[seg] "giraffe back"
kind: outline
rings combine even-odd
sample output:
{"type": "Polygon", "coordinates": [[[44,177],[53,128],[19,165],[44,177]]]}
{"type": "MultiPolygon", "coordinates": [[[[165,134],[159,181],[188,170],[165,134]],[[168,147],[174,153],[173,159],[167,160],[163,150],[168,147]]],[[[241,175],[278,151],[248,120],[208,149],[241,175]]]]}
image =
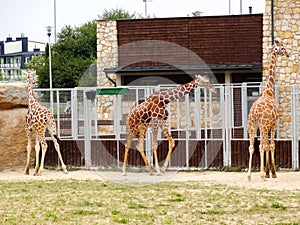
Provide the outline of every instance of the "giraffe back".
{"type": "Polygon", "coordinates": [[[28,108],[28,111],[26,117],[26,130],[31,131],[33,131],[39,133],[45,132],[46,129],[48,129],[50,134],[56,134],[56,124],[54,118],[49,109],[37,103],[28,108]]]}

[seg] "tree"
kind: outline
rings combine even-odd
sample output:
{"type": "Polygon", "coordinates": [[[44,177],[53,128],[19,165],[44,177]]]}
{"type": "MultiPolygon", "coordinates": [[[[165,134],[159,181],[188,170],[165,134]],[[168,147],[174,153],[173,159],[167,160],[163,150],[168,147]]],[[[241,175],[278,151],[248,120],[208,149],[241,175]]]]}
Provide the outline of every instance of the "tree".
{"type": "MultiPolygon", "coordinates": [[[[92,21],[85,24],[80,27],[72,27],[68,25],[65,26],[58,35],[58,39],[57,43],[53,45],[52,49],[52,78],[53,87],[60,88],[72,88],[77,86],[79,81],[88,67],[96,61],[96,53],[97,49],[96,42],[97,42],[96,35],[96,21],[92,21]]],[[[48,55],[46,55],[45,66],[37,68],[37,73],[39,76],[38,82],[38,86],[42,88],[49,88],[49,62],[48,55]]]]}
{"type": "Polygon", "coordinates": [[[107,10],[105,9],[102,15],[103,16],[99,16],[98,14],[99,19],[108,20],[126,19],[133,19],[138,17],[138,15],[134,13],[132,14],[131,14],[127,11],[121,8],[115,8],[117,9],[113,9],[107,10]]]}
{"type": "Polygon", "coordinates": [[[35,69],[35,70],[45,65],[45,56],[44,56],[41,54],[37,55],[32,56],[31,60],[27,63],[25,63],[26,68],[31,69],[35,69]]]}

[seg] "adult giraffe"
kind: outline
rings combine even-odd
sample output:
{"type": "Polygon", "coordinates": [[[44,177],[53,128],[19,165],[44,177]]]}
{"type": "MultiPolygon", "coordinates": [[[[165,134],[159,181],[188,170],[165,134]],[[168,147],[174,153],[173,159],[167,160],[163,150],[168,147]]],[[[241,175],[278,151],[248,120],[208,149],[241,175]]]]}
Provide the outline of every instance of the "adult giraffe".
{"type": "Polygon", "coordinates": [[[57,140],[56,129],[56,124],[54,118],[49,109],[39,104],[35,96],[33,88],[34,79],[35,73],[31,72],[28,72],[27,77],[29,98],[28,99],[28,109],[26,117],[26,131],[28,140],[27,149],[27,162],[25,168],[25,174],[29,175],[29,170],[31,147],[31,140],[34,136],[36,140],[35,148],[36,156],[36,160],[35,171],[34,175],[40,175],[43,170],[45,154],[47,149],[47,144],[45,138],[45,133],[47,128],[53,140],[54,145],[59,157],[64,173],[68,173],[68,172],[62,158],[57,140]],[[40,144],[41,144],[42,150],[41,162],[39,163],[40,144]]]}
{"type": "Polygon", "coordinates": [[[278,121],[278,108],[277,103],[275,97],[274,88],[276,76],[275,75],[275,68],[276,60],[278,55],[289,57],[289,55],[286,49],[282,43],[276,40],[271,50],[271,61],[269,67],[269,75],[266,81],[265,88],[258,99],[254,102],[249,112],[248,119],[248,132],[250,141],[249,150],[250,155],[249,162],[249,168],[247,176],[249,182],[251,179],[251,173],[252,157],[254,150],[254,141],[257,134],[257,131],[259,128],[261,140],[259,147],[260,155],[260,166],[261,178],[265,181],[265,177],[270,178],[270,171],[269,152],[271,152],[271,166],[272,178],[277,178],[275,167],[275,143],[274,141],[276,129],[278,121]],[[264,154],[266,151],[266,176],[264,174],[264,154]],[[270,142],[269,139],[269,132],[270,134],[270,142]]]}
{"type": "Polygon", "coordinates": [[[169,142],[169,150],[163,166],[162,168],[162,172],[165,172],[167,166],[171,155],[172,150],[175,145],[175,143],[168,129],[168,116],[169,114],[166,105],[170,102],[182,97],[192,91],[199,86],[203,86],[207,89],[215,93],[217,91],[212,84],[207,76],[196,75],[196,79],[195,79],[190,82],[177,87],[162,91],[155,92],[151,95],[143,102],[132,109],[128,115],[127,120],[127,127],[128,131],[127,140],[125,146],[125,151],[123,169],[123,175],[126,175],[126,165],[129,151],[133,138],[137,136],[138,140],[136,147],[141,155],[148,170],[151,176],[152,171],[144,152],[143,144],[147,128],[152,128],[152,148],[154,156],[155,163],[155,167],[158,175],[162,174],[161,173],[158,163],[157,150],[157,137],[159,127],[167,138],[169,142]]]}

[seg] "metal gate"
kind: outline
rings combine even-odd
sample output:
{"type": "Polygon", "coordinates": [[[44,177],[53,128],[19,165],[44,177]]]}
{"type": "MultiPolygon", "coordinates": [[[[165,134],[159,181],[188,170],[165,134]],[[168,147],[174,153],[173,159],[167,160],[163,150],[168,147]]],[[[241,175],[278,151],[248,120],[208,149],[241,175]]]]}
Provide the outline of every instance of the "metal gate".
{"type": "MultiPolygon", "coordinates": [[[[171,159],[169,167],[185,169],[231,166],[240,166],[245,167],[248,160],[248,148],[247,119],[249,110],[253,102],[258,96],[261,90],[260,85],[247,83],[239,85],[217,85],[217,93],[213,94],[202,88],[197,88],[194,92],[172,102],[168,106],[169,114],[169,129],[176,143],[171,159]]],[[[79,164],[86,167],[116,166],[118,167],[122,165],[126,135],[126,117],[130,110],[155,91],[172,87],[171,86],[140,87],[118,87],[118,92],[112,88],[86,88],[64,89],[53,89],[54,101],[52,111],[57,119],[58,132],[62,142],[62,153],[67,164],[79,164]],[[80,156],[80,160],[73,158],[80,156]]],[[[295,85],[276,87],[276,95],[285,90],[284,99],[278,96],[280,116],[276,139],[276,160],[280,167],[299,168],[299,87],[295,85]]],[[[164,161],[168,148],[167,140],[162,133],[158,133],[159,145],[158,149],[160,163],[164,161]]],[[[129,164],[135,166],[143,165],[143,162],[135,148],[135,141],[129,156],[129,164]]],[[[151,147],[151,130],[147,129],[144,147],[148,160],[153,163],[151,147]]],[[[38,89],[36,91],[42,104],[50,108],[48,89],[38,89]]],[[[56,164],[56,156],[51,158],[50,154],[55,154],[50,143],[46,164],[56,164]]],[[[254,164],[259,162],[254,159],[254,164]]]]}

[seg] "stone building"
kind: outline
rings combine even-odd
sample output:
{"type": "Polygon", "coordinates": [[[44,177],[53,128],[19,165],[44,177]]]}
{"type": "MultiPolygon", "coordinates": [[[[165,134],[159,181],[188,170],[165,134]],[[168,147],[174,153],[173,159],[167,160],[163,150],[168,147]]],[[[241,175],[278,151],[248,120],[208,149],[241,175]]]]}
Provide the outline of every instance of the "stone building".
{"type": "Polygon", "coordinates": [[[291,137],[291,100],[290,96],[292,84],[300,84],[299,63],[300,39],[300,0],[274,0],[276,1],[266,0],[266,5],[263,20],[263,80],[267,77],[268,73],[269,57],[270,56],[268,47],[272,45],[272,39],[280,38],[287,47],[290,54],[289,58],[282,57],[278,61],[276,65],[279,69],[277,71],[277,85],[283,85],[284,87],[281,86],[278,91],[278,95],[280,119],[279,124],[282,132],[280,134],[281,137],[291,137]]]}
{"type": "MultiPolygon", "coordinates": [[[[163,75],[169,72],[179,76],[181,68],[174,70],[167,68],[165,64],[173,65],[177,63],[176,58],[161,64],[150,63],[143,59],[146,48],[142,49],[140,54],[129,49],[129,53],[120,49],[121,44],[144,39],[153,39],[155,34],[159,40],[173,41],[195,52],[206,62],[221,84],[241,83],[250,81],[259,82],[264,81],[268,74],[269,58],[269,47],[275,38],[279,38],[287,47],[291,54],[289,58],[282,57],[277,62],[277,83],[281,87],[277,90],[278,95],[280,119],[279,123],[280,129],[280,137],[291,137],[291,85],[300,83],[299,67],[300,33],[300,0],[266,0],[265,14],[261,15],[245,15],[187,18],[172,18],[126,21],[98,21],[97,31],[98,87],[114,86],[114,82],[118,85],[127,85],[135,75],[142,76],[153,75],[153,70],[158,74],[163,75]],[[220,24],[224,27],[233,21],[235,26],[228,32],[208,24],[220,24]],[[211,37],[210,41],[200,40],[198,36],[211,37]],[[185,40],[190,31],[192,38],[187,41],[185,40]],[[209,36],[212,32],[216,32],[220,35],[209,36]],[[195,47],[190,43],[200,43],[195,47]],[[175,26],[177,34],[172,32],[175,26]],[[172,33],[171,38],[165,33],[172,33]],[[211,42],[211,46],[204,47],[211,42]],[[246,48],[253,52],[245,51],[246,48]],[[134,54],[137,59],[133,59],[134,54]],[[166,31],[162,30],[164,26],[166,31]]],[[[113,115],[109,107],[99,109],[100,115],[113,115]]],[[[182,63],[195,70],[193,62],[182,63]]],[[[187,81],[183,80],[175,80],[176,83],[182,83],[187,81]]],[[[109,106],[108,99],[104,99],[104,103],[109,106]]],[[[185,59],[183,54],[179,60],[185,59]]]]}
{"type": "MultiPolygon", "coordinates": [[[[193,75],[206,72],[213,75],[214,79],[220,84],[241,83],[249,80],[260,82],[262,66],[262,14],[247,14],[248,15],[200,17],[170,18],[140,19],[109,21],[98,20],[97,33],[97,71],[98,87],[121,86],[151,86],[187,83],[193,79],[193,75]]],[[[113,120],[112,97],[104,97],[98,97],[98,120],[113,120]]],[[[122,106],[125,116],[136,102],[132,99],[122,106]]],[[[169,123],[173,126],[181,120],[175,119],[169,123]]],[[[195,125],[195,120],[190,122],[195,125]]],[[[113,126],[109,131],[113,132],[113,126]]]]}

